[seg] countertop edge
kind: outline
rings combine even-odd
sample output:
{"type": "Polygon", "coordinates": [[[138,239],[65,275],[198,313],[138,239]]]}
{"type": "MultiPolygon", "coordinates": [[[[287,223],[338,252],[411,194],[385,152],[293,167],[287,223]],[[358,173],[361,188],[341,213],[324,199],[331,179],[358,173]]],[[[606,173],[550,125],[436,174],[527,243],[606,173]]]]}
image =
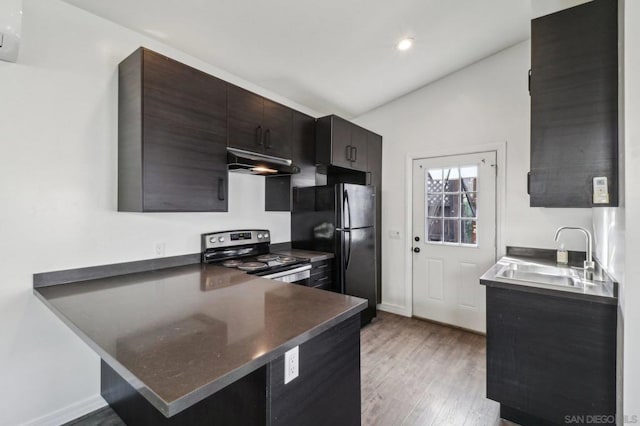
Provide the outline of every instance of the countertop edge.
{"type": "Polygon", "coordinates": [[[489,287],[501,288],[510,290],[526,292],[534,294],[539,294],[557,297],[572,299],[587,302],[592,302],[617,306],[618,299],[614,297],[608,297],[593,295],[587,295],[583,293],[577,293],[540,287],[530,285],[510,283],[480,278],[480,284],[489,287]]]}
{"type": "Polygon", "coordinates": [[[152,391],[139,379],[104,350],[80,329],[41,294],[36,286],[33,290],[33,294],[102,359],[121,376],[167,418],[171,417],[201,401],[241,378],[251,373],[281,356],[290,349],[308,341],[329,329],[366,309],[367,302],[364,298],[356,305],[293,338],[260,357],[253,360],[231,371],[209,383],[171,402],[167,402],[152,391]]]}
{"type": "Polygon", "coordinates": [[[361,312],[367,307],[367,301],[363,299],[361,303],[330,319],[316,326],[275,348],[271,351],[232,371],[212,382],[199,388],[184,396],[168,404],[167,417],[173,416],[199,402],[241,378],[251,373],[285,354],[285,352],[310,340],[323,332],[361,312]]]}

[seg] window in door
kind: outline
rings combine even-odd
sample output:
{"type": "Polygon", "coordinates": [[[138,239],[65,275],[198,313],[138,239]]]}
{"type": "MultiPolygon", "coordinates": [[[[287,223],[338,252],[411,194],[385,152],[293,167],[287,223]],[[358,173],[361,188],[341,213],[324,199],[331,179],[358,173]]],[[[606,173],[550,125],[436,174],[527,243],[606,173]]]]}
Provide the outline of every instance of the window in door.
{"type": "Polygon", "coordinates": [[[442,244],[466,246],[477,246],[477,234],[478,214],[477,207],[478,165],[467,165],[440,169],[425,169],[426,189],[425,199],[426,241],[433,244],[442,244]]]}

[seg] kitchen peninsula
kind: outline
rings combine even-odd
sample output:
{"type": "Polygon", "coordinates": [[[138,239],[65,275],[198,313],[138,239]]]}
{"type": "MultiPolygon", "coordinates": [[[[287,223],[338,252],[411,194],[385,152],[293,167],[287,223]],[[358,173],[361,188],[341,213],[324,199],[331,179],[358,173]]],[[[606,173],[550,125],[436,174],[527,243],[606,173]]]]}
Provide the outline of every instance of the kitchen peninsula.
{"type": "MultiPolygon", "coordinates": [[[[196,263],[67,283],[62,272],[35,275],[34,293],[101,357],[101,395],[127,424],[339,424],[350,425],[360,424],[360,313],[366,306],[366,300],[335,293],[252,276],[238,270],[196,263]],[[285,384],[284,353],[299,345],[299,376],[285,384]]],[[[92,268],[85,268],[84,273],[91,277],[92,268]]]]}

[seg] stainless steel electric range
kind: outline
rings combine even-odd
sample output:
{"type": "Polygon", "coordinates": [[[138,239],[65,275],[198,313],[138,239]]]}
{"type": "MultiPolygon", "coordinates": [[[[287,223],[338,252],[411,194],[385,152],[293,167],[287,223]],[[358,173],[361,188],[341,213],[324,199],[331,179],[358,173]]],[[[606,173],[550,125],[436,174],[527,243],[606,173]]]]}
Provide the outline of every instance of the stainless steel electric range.
{"type": "Polygon", "coordinates": [[[259,276],[290,283],[307,284],[310,276],[311,265],[309,260],[295,257],[270,253],[270,232],[266,230],[240,230],[202,234],[202,263],[215,263],[225,267],[234,268],[259,276]]]}

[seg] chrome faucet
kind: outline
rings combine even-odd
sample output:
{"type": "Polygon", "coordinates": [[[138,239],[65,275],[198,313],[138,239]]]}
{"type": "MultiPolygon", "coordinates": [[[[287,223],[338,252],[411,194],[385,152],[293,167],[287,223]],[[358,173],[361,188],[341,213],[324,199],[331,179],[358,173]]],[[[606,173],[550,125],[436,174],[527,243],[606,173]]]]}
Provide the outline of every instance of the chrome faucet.
{"type": "Polygon", "coordinates": [[[592,250],[593,242],[592,235],[587,229],[580,227],[563,226],[557,229],[554,240],[557,242],[560,234],[563,230],[567,229],[572,230],[579,230],[585,234],[587,246],[586,251],[586,259],[584,262],[584,267],[585,271],[593,271],[595,267],[592,255],[592,250]]]}

